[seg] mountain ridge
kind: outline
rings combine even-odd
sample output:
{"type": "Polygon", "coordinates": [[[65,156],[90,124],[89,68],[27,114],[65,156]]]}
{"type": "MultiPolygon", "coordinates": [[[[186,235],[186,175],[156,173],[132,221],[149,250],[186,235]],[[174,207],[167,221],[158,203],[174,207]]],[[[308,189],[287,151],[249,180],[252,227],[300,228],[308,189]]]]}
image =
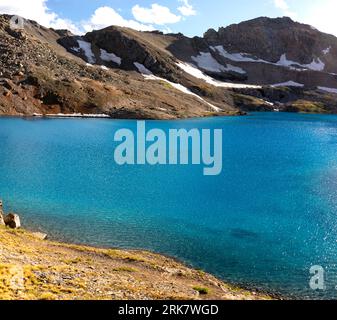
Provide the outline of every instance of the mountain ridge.
{"type": "Polygon", "coordinates": [[[3,71],[1,76],[2,94],[0,98],[0,114],[33,115],[84,113],[89,114],[105,114],[115,118],[169,119],[190,117],[241,114],[247,111],[288,111],[337,113],[336,95],[337,91],[337,62],[337,38],[314,30],[311,26],[298,23],[288,18],[272,18],[262,17],[215,30],[210,28],[202,37],[189,38],[181,34],[164,34],[158,31],[142,32],[126,28],[113,26],[90,32],[82,36],[76,36],[65,30],[48,29],[26,19],[24,30],[12,30],[8,27],[11,16],[1,15],[0,20],[0,51],[7,56],[21,57],[24,62],[2,58],[0,62],[3,71]],[[13,38],[16,46],[11,44],[13,38]]]}

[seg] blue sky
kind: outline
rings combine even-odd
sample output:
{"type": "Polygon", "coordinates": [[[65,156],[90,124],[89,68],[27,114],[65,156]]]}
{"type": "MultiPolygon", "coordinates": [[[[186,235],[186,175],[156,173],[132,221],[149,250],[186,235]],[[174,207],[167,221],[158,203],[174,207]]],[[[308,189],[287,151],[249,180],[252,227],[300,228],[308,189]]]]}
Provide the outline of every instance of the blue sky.
{"type": "MultiPolygon", "coordinates": [[[[180,32],[190,35],[200,35],[211,27],[215,28],[237,22],[263,15],[272,16],[279,16],[283,13],[276,9],[272,1],[255,1],[260,3],[260,6],[250,4],[254,1],[244,0],[227,1],[211,0],[190,0],[189,2],[193,7],[196,12],[196,15],[186,17],[177,23],[168,23],[164,25],[176,32],[180,32]]],[[[150,8],[152,4],[157,3],[170,9],[172,13],[178,15],[181,13],[176,9],[183,4],[173,0],[143,0],[139,1],[127,0],[70,0],[66,1],[60,0],[49,0],[48,5],[52,10],[59,13],[61,17],[70,18],[75,21],[80,21],[84,19],[88,19],[97,8],[105,6],[111,7],[118,11],[125,19],[133,19],[132,8],[137,4],[143,7],[150,8]]],[[[162,26],[157,27],[162,28],[162,26]]]]}
{"type": "Polygon", "coordinates": [[[35,20],[48,27],[61,28],[67,28],[77,32],[84,32],[114,24],[130,27],[141,30],[159,29],[164,31],[181,32],[189,36],[202,35],[207,29],[220,27],[261,16],[277,17],[282,16],[289,16],[298,21],[310,24],[323,31],[337,35],[337,23],[335,17],[336,0],[232,0],[228,1],[212,0],[106,0],[0,0],[0,12],[20,15],[35,20]]]}

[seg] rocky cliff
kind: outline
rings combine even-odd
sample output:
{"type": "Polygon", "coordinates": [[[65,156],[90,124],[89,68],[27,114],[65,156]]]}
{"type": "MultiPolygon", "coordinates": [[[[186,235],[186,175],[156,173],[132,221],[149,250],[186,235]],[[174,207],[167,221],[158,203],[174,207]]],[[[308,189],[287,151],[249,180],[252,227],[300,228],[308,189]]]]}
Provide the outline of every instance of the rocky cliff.
{"type": "Polygon", "coordinates": [[[214,54],[228,61],[234,62],[244,69],[250,82],[264,84],[282,83],[291,80],[309,87],[323,86],[337,88],[337,66],[336,62],[337,56],[337,38],[331,35],[325,34],[308,25],[297,23],[286,17],[273,19],[263,17],[230,26],[226,28],[220,28],[217,32],[212,29],[206,32],[204,38],[214,54]]]}

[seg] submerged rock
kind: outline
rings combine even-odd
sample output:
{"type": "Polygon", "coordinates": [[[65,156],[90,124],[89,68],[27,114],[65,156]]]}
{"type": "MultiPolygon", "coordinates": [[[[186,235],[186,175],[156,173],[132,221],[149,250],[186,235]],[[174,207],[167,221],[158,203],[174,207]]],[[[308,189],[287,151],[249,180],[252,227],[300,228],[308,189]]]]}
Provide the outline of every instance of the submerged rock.
{"type": "Polygon", "coordinates": [[[21,224],[19,215],[12,213],[10,213],[4,217],[4,219],[5,225],[13,229],[16,229],[21,227],[21,224]]]}

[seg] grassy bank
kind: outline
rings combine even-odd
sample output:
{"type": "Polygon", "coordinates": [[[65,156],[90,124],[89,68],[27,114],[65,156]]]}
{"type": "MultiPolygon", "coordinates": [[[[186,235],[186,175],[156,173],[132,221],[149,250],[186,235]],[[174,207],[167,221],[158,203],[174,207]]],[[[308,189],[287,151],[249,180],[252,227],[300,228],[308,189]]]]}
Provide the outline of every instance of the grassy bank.
{"type": "Polygon", "coordinates": [[[86,299],[233,299],[247,300],[270,299],[266,296],[229,286],[212,276],[201,271],[191,269],[169,258],[144,251],[130,251],[107,249],[101,249],[42,240],[32,233],[21,229],[14,230],[0,226],[0,299],[59,299],[63,300],[86,299]]]}

